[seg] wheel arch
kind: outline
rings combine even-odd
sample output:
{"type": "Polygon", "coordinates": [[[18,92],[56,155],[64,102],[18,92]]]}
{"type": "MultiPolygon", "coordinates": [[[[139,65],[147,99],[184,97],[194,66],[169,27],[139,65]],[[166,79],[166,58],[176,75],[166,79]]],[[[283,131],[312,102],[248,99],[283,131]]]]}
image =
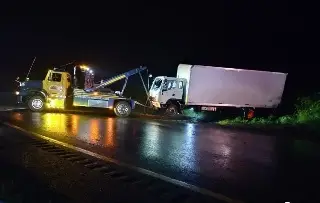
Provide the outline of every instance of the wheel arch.
{"type": "Polygon", "coordinates": [[[44,90],[30,90],[28,93],[26,100],[28,100],[32,97],[35,96],[39,96],[43,97],[45,101],[47,100],[48,96],[47,92],[44,90]]]}
{"type": "Polygon", "coordinates": [[[179,114],[180,113],[182,113],[182,110],[183,106],[180,100],[171,99],[166,102],[166,106],[168,106],[172,104],[176,106],[177,106],[179,114]]]}
{"type": "Polygon", "coordinates": [[[121,101],[127,102],[130,106],[132,110],[133,109],[135,108],[135,101],[130,99],[122,98],[117,98],[119,99],[115,99],[111,102],[113,102],[113,107],[116,106],[117,103],[121,101]]]}

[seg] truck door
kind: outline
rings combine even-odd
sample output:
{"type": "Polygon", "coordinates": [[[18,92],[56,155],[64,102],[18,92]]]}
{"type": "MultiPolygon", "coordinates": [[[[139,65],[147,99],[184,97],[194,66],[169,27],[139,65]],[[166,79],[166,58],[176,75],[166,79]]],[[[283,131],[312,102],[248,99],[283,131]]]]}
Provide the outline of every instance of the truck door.
{"type": "Polygon", "coordinates": [[[47,76],[45,83],[45,89],[51,97],[52,96],[63,96],[63,81],[62,74],[58,72],[54,72],[50,71],[47,76]]]}
{"type": "Polygon", "coordinates": [[[181,100],[182,98],[183,92],[183,88],[179,89],[179,84],[177,80],[165,80],[164,83],[161,94],[160,101],[161,104],[165,104],[168,100],[172,99],[177,100],[181,100]]]}
{"type": "Polygon", "coordinates": [[[182,100],[183,98],[184,85],[182,80],[177,80],[176,82],[177,84],[175,88],[175,98],[178,100],[182,100]]]}

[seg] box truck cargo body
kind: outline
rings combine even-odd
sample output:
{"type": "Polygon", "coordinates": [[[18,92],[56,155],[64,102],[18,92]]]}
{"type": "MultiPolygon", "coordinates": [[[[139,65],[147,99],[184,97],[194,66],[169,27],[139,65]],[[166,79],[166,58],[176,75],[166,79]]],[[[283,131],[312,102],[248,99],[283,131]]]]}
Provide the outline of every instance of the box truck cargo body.
{"type": "Polygon", "coordinates": [[[287,75],[286,73],[273,72],[249,70],[217,67],[196,65],[180,64],[177,69],[177,77],[171,77],[161,76],[155,78],[150,90],[151,102],[155,108],[164,108],[173,114],[181,112],[182,108],[193,106],[198,107],[202,110],[214,111],[218,108],[225,107],[249,108],[253,109],[258,108],[276,108],[281,102],[287,75]]]}

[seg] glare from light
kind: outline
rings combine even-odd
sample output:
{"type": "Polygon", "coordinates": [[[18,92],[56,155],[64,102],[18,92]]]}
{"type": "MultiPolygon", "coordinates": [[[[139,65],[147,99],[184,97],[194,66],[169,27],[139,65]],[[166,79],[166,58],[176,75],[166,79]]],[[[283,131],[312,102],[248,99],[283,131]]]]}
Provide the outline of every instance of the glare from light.
{"type": "Polygon", "coordinates": [[[195,148],[195,139],[196,129],[195,124],[191,123],[189,123],[185,126],[183,140],[183,145],[182,145],[179,147],[177,147],[179,155],[179,159],[175,160],[176,164],[178,164],[180,168],[184,168],[193,169],[199,170],[198,169],[195,163],[198,161],[196,161],[195,148]]]}
{"type": "Polygon", "coordinates": [[[115,125],[115,120],[112,118],[108,118],[106,121],[105,126],[106,124],[105,137],[104,135],[105,139],[105,146],[110,147],[114,147],[115,145],[115,140],[116,142],[115,136],[116,138],[115,125]]]}
{"type": "Polygon", "coordinates": [[[65,106],[64,103],[65,102],[64,99],[54,98],[49,98],[47,104],[47,108],[58,109],[64,109],[65,106]]]}
{"type": "Polygon", "coordinates": [[[67,131],[67,124],[66,119],[67,121],[67,117],[65,114],[51,113],[47,113],[42,116],[42,121],[43,121],[41,126],[47,131],[51,133],[66,133],[67,131]]]}
{"type": "Polygon", "coordinates": [[[42,121],[41,118],[41,114],[37,112],[33,112],[35,113],[32,113],[31,119],[34,126],[37,128],[41,127],[43,125],[41,121],[42,121]]]}
{"type": "Polygon", "coordinates": [[[85,65],[80,65],[80,68],[87,71],[89,70],[89,67],[85,65]]]}
{"type": "Polygon", "coordinates": [[[71,131],[73,136],[77,136],[78,135],[79,125],[79,115],[72,115],[71,118],[71,122],[72,126],[71,127],[71,131]]]}
{"type": "Polygon", "coordinates": [[[100,128],[100,120],[96,119],[94,119],[90,120],[89,128],[90,130],[90,142],[93,144],[98,144],[100,142],[100,138],[101,136],[99,128],[100,128]]]}
{"type": "Polygon", "coordinates": [[[161,149],[160,142],[161,130],[157,124],[154,124],[150,123],[144,127],[144,132],[145,134],[144,138],[142,142],[142,150],[143,156],[154,159],[160,157],[161,155],[160,147],[161,149]]]}

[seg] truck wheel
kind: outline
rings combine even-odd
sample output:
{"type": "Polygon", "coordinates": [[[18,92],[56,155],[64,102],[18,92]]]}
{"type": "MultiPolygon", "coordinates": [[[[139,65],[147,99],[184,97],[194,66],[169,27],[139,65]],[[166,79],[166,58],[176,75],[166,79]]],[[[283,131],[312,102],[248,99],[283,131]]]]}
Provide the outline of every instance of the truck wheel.
{"type": "Polygon", "coordinates": [[[45,106],[45,102],[43,97],[39,96],[35,96],[31,97],[28,101],[28,106],[31,111],[34,111],[39,112],[44,110],[45,106]]]}
{"type": "Polygon", "coordinates": [[[117,102],[114,108],[114,114],[115,112],[116,116],[121,117],[126,117],[130,115],[132,110],[130,104],[128,102],[124,101],[120,101],[118,102],[117,102]]]}
{"type": "Polygon", "coordinates": [[[178,113],[178,107],[176,106],[177,105],[171,104],[166,108],[165,115],[170,116],[176,116],[178,113]]]}

